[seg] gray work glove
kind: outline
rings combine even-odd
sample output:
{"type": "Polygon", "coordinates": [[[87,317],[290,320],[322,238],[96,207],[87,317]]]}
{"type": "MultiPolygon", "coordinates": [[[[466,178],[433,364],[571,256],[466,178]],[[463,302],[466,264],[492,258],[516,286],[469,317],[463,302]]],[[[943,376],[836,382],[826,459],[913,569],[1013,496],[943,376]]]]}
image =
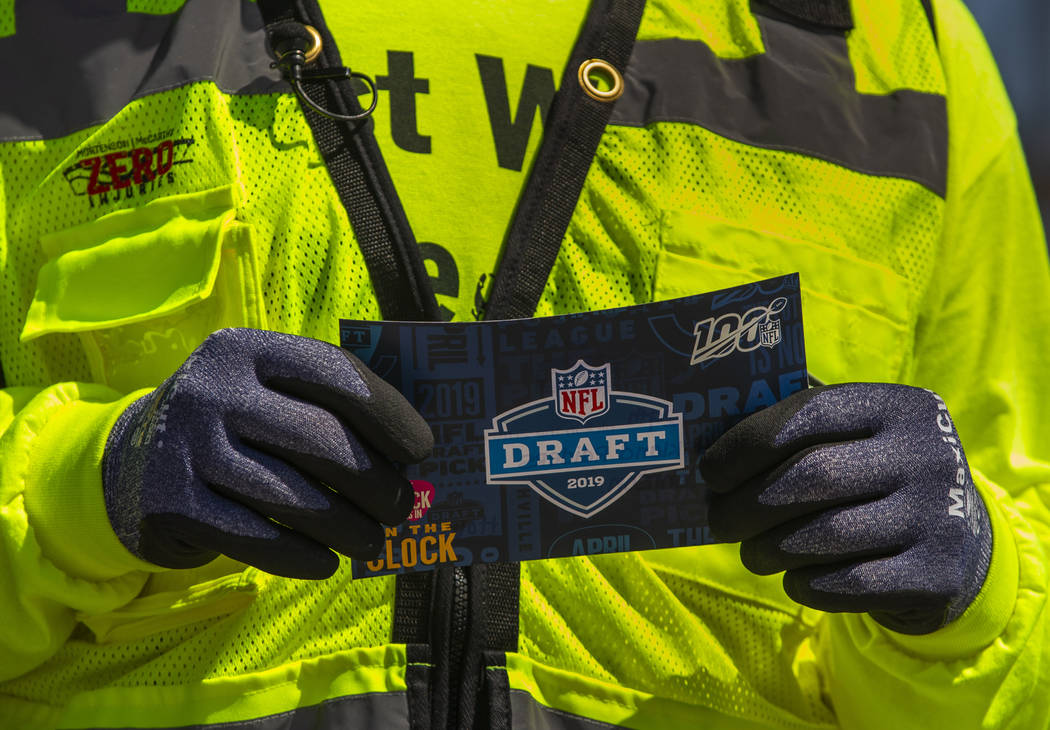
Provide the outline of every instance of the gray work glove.
{"type": "Polygon", "coordinates": [[[975,488],[957,433],[942,400],[931,391],[900,385],[860,383],[811,388],[750,416],[727,431],[705,454],[699,467],[710,490],[709,525],[714,535],[726,541],[741,541],[741,560],[750,571],[764,576],[785,570],[784,588],[795,601],[817,609],[839,612],[867,612],[883,626],[907,634],[929,633],[958,618],[980,591],[989,565],[992,541],[987,508],[975,488]]]}
{"type": "Polygon", "coordinates": [[[108,438],[103,459],[103,483],[107,514],[118,537],[133,554],[162,567],[181,568],[200,566],[221,553],[274,574],[300,578],[325,578],[338,568],[338,553],[367,560],[378,552],[384,538],[383,525],[401,523],[413,507],[414,491],[396,464],[422,461],[432,450],[433,436],[425,421],[394,388],[372,373],[354,355],[318,340],[259,330],[225,329],[210,335],[171,377],[150,394],[132,403],[117,421],[108,438]]]}

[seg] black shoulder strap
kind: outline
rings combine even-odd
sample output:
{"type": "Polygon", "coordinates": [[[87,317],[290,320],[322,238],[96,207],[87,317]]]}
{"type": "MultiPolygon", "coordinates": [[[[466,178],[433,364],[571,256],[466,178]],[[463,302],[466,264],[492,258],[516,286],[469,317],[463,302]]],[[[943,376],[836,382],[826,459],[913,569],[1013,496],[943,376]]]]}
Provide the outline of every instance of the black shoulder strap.
{"type": "Polygon", "coordinates": [[[592,99],[577,81],[580,66],[589,59],[603,59],[623,74],[631,55],[644,7],[644,0],[594,0],[564,73],[547,122],[543,141],[506,238],[501,259],[484,319],[506,319],[532,316],[544,289],[598,146],[612,112],[613,103],[592,99]]]}
{"type": "Polygon", "coordinates": [[[924,10],[926,14],[935,43],[937,42],[938,38],[935,14],[932,5],[932,0],[921,0],[924,10]]]}
{"type": "MultiPolygon", "coordinates": [[[[854,26],[849,0],[761,0],[762,4],[775,9],[795,19],[800,20],[808,24],[833,30],[851,30],[854,26]]],[[[931,0],[920,0],[936,43],[937,37],[935,16],[931,0]]]]}
{"type": "Polygon", "coordinates": [[[852,29],[854,25],[849,0],[761,0],[761,4],[780,12],[792,19],[803,22],[807,25],[834,31],[844,31],[852,29]]]}
{"type": "MultiPolygon", "coordinates": [[[[383,318],[390,320],[440,320],[436,299],[420,253],[374,136],[371,116],[354,124],[321,115],[304,105],[303,110],[350,221],[365,260],[383,318]]],[[[322,50],[317,62],[323,68],[341,68],[342,61],[315,0],[259,0],[272,46],[277,35],[286,34],[290,22],[315,27],[322,39],[322,50]]],[[[350,79],[311,81],[304,83],[311,96],[331,111],[346,115],[358,115],[363,112],[350,79]]]]}

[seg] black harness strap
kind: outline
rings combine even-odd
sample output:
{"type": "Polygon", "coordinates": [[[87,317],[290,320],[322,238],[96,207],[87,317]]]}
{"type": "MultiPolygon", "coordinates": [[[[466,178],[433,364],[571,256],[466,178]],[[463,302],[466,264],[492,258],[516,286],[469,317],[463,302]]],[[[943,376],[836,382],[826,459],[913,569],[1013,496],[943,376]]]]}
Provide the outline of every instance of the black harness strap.
{"type": "MultiPolygon", "coordinates": [[[[364,258],[383,318],[389,320],[439,320],[438,306],[421,255],[373,134],[374,123],[370,117],[353,124],[326,117],[304,105],[303,110],[350,221],[364,258]]],[[[260,0],[259,5],[264,17],[271,46],[276,46],[287,33],[289,21],[313,26],[322,37],[322,51],[315,65],[325,68],[341,68],[342,61],[315,0],[260,0]]],[[[311,98],[334,113],[356,115],[363,111],[352,82],[346,79],[305,81],[303,85],[311,98]]]]}
{"type": "Polygon", "coordinates": [[[934,41],[936,44],[938,41],[938,37],[935,14],[932,5],[932,0],[921,0],[922,5],[927,17],[930,28],[933,35],[934,41]]]}
{"type": "Polygon", "coordinates": [[[811,25],[830,30],[843,31],[852,29],[854,25],[849,0],[763,0],[764,4],[777,10],[795,19],[811,25]]]}
{"type": "Polygon", "coordinates": [[[594,0],[585,23],[566,68],[548,118],[543,141],[505,241],[504,250],[485,312],[486,320],[532,317],[544,289],[598,146],[613,108],[613,104],[591,98],[578,83],[577,74],[581,64],[590,59],[603,59],[623,74],[631,55],[644,7],[644,0],[594,0]]]}

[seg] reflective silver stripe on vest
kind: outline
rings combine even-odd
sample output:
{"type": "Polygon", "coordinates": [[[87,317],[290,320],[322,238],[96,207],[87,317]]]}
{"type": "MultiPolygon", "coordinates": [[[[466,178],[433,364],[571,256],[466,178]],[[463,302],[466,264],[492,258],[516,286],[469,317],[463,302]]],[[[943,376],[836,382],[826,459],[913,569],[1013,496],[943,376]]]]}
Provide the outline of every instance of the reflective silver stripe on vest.
{"type": "Polygon", "coordinates": [[[513,689],[509,691],[512,716],[511,727],[515,730],[623,730],[623,726],[611,724],[550,708],[537,702],[526,691],[513,689]]]}
{"type": "MultiPolygon", "coordinates": [[[[380,728],[393,730],[408,729],[409,725],[406,693],[402,691],[356,695],[326,701],[318,704],[260,718],[216,723],[189,725],[166,728],[162,730],[342,730],[348,728],[380,728]]],[[[89,730],[141,730],[140,726],[121,726],[106,728],[92,728],[89,730]]]]}
{"type": "Polygon", "coordinates": [[[754,146],[794,152],[826,160],[861,173],[915,180],[943,198],[946,189],[948,140],[946,100],[943,96],[903,90],[884,96],[858,93],[844,35],[814,32],[758,15],[767,53],[742,59],[719,59],[704,42],[669,39],[637,42],[627,70],[625,95],[617,102],[610,124],[639,127],[655,122],[684,122],[696,124],[727,138],[754,146]]]}
{"type": "Polygon", "coordinates": [[[270,64],[259,7],[248,0],[187,0],[181,11],[167,16],[126,12],[126,0],[35,0],[16,4],[16,34],[0,39],[0,66],[8,70],[0,81],[0,140],[51,139],[109,120],[131,100],[166,89],[209,79],[227,93],[265,93],[290,90],[270,64]]]}

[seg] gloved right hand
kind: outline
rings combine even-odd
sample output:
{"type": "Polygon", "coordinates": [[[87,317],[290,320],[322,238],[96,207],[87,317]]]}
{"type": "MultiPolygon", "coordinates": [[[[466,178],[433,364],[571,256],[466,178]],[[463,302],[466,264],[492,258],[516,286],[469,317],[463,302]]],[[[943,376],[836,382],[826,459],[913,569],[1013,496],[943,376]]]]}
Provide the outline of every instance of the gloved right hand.
{"type": "Polygon", "coordinates": [[[160,566],[182,569],[202,565],[221,553],[274,574],[299,578],[325,578],[338,568],[338,553],[365,560],[376,555],[384,539],[383,526],[403,522],[414,504],[414,490],[395,464],[420,462],[432,451],[433,435],[427,424],[398,391],[374,374],[354,355],[324,342],[286,334],[248,329],[225,329],[210,335],[166,382],[127,408],[110,432],[103,457],[103,487],[108,517],[119,539],[134,555],[160,566]]]}

